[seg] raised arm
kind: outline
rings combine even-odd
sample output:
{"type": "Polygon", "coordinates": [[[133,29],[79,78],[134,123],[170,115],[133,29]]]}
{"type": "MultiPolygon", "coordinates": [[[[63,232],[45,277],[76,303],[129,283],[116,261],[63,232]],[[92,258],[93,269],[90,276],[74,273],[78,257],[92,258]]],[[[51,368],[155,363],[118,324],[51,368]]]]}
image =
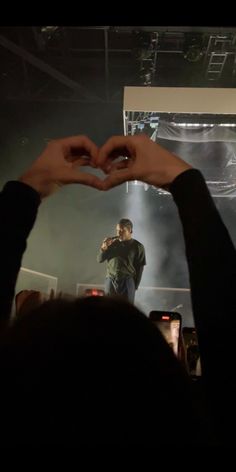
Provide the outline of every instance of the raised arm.
{"type": "Polygon", "coordinates": [[[115,255],[115,254],[113,251],[113,243],[118,239],[115,237],[106,237],[103,241],[100,247],[99,252],[97,256],[97,262],[101,263],[107,260],[115,255]]]}
{"type": "Polygon", "coordinates": [[[81,172],[80,166],[90,165],[95,157],[97,152],[97,147],[86,136],[76,136],[51,142],[27,171],[16,181],[8,182],[0,194],[0,216],[1,220],[0,235],[0,258],[1,262],[0,281],[0,327],[2,328],[8,323],[12,304],[17,276],[20,269],[22,257],[26,247],[26,241],[35,221],[38,207],[42,198],[48,196],[62,186],[71,183],[80,183],[94,187],[99,189],[103,188],[102,181],[94,175],[87,173],[81,172]]]}

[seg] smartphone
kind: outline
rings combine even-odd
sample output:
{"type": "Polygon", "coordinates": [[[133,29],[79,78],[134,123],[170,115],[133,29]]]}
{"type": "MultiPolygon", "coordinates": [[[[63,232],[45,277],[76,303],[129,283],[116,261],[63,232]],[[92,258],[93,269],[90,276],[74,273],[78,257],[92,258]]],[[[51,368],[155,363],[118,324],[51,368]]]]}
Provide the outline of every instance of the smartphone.
{"type": "Polygon", "coordinates": [[[180,314],[176,312],[166,311],[150,311],[149,316],[150,320],[157,326],[163,335],[166,340],[173,350],[174,353],[178,358],[179,354],[179,348],[181,329],[181,323],[182,319],[180,314]]]}
{"type": "Polygon", "coordinates": [[[199,349],[196,329],[193,327],[184,327],[182,333],[183,331],[183,337],[186,353],[186,357],[189,374],[192,376],[201,376],[201,369],[200,354],[199,349]]]}

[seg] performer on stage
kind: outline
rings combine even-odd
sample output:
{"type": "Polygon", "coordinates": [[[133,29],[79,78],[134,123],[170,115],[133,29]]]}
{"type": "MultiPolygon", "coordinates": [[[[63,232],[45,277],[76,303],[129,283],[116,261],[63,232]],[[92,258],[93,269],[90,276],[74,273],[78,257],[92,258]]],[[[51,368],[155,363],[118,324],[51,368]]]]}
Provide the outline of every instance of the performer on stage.
{"type": "Polygon", "coordinates": [[[146,264],[145,250],[143,244],[132,238],[133,228],[132,222],[128,219],[122,218],[118,223],[116,227],[116,232],[117,236],[113,237],[108,237],[103,240],[97,259],[99,263],[106,261],[107,265],[107,270],[105,282],[105,293],[108,295],[120,294],[132,303],[134,302],[135,292],[137,290],[141,280],[143,269],[146,264]]]}

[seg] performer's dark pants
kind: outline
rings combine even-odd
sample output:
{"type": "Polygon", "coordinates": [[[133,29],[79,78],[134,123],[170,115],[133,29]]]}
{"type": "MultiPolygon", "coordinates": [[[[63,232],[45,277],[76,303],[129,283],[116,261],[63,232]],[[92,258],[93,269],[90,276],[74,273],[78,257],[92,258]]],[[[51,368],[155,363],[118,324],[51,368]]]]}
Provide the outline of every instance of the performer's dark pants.
{"type": "Polygon", "coordinates": [[[106,277],[105,282],[105,294],[108,295],[120,295],[128,299],[130,303],[134,303],[135,293],[135,286],[134,279],[131,277],[117,278],[110,277],[106,277]]]}

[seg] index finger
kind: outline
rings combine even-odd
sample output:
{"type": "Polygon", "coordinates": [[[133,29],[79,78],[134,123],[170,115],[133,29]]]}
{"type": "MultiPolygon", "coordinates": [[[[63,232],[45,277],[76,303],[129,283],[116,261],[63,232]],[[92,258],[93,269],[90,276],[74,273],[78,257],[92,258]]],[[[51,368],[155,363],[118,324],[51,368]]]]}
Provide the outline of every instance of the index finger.
{"type": "Polygon", "coordinates": [[[135,180],[133,175],[130,169],[126,168],[125,168],[118,171],[115,171],[110,174],[104,179],[103,184],[103,188],[104,190],[108,190],[128,181],[135,180]]]}
{"type": "Polygon", "coordinates": [[[134,152],[134,148],[133,147],[129,136],[114,136],[110,138],[109,138],[107,142],[101,147],[95,160],[96,165],[97,165],[102,167],[109,157],[114,159],[120,155],[126,157],[131,157],[134,152]]]}
{"type": "Polygon", "coordinates": [[[79,136],[75,136],[64,138],[60,140],[59,140],[61,145],[63,149],[67,151],[70,150],[74,150],[85,149],[93,159],[94,161],[96,157],[98,152],[98,148],[95,144],[91,139],[84,135],[77,135],[79,136]]]}

